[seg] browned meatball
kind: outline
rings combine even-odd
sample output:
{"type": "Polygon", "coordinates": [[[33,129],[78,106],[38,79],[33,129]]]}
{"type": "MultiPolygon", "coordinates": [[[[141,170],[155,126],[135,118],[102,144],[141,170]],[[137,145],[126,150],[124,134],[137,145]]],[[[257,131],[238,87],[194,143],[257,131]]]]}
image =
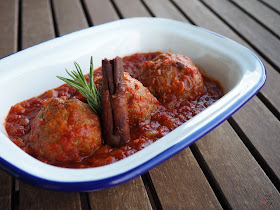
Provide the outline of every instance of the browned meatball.
{"type": "Polygon", "coordinates": [[[165,53],[166,54],[161,54],[151,61],[147,61],[143,63],[142,68],[140,72],[139,80],[162,102],[167,102],[175,98],[176,100],[185,99],[195,99],[200,93],[204,91],[203,83],[203,79],[198,69],[192,61],[187,57],[183,55],[179,55],[175,54],[165,53]]]}
{"type": "Polygon", "coordinates": [[[152,95],[148,89],[148,88],[144,87],[142,83],[139,81],[131,77],[128,73],[124,73],[124,77],[126,86],[126,94],[128,103],[128,107],[129,119],[131,125],[136,124],[138,124],[150,118],[153,113],[157,110],[159,102],[158,101],[155,96],[152,95]]]}
{"type": "Polygon", "coordinates": [[[88,105],[76,99],[64,100],[56,98],[52,98],[47,100],[43,107],[31,124],[31,131],[30,135],[29,146],[32,152],[39,157],[51,161],[67,162],[70,161],[80,161],[82,157],[90,155],[97,148],[102,144],[101,131],[101,125],[98,117],[91,109],[88,105]]]}
{"type": "MultiPolygon", "coordinates": [[[[142,83],[136,79],[132,78],[130,74],[125,72],[124,74],[124,78],[126,89],[126,95],[128,104],[128,108],[129,120],[130,125],[136,125],[150,118],[153,113],[157,110],[159,103],[155,96],[154,97],[148,89],[148,88],[144,87],[142,83]]],[[[96,85],[99,86],[102,84],[102,77],[97,77],[95,81],[96,85]]]]}

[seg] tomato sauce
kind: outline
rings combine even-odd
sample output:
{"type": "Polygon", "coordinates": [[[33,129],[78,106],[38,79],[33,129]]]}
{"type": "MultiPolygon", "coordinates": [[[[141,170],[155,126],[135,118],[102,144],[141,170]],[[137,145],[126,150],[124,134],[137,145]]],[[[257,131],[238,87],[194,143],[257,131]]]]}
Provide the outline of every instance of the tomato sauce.
{"type": "MultiPolygon", "coordinates": [[[[194,100],[188,100],[180,101],[174,100],[166,104],[162,104],[157,112],[152,115],[151,119],[144,122],[137,126],[131,127],[131,141],[125,145],[119,148],[112,148],[108,145],[104,145],[100,147],[87,157],[83,158],[80,162],[51,162],[41,157],[39,157],[33,154],[28,145],[28,140],[30,132],[30,125],[32,121],[36,116],[43,106],[43,103],[45,99],[57,97],[65,99],[70,99],[75,98],[80,100],[86,102],[85,98],[78,93],[76,89],[66,84],[54,89],[47,91],[41,95],[19,103],[11,107],[10,111],[6,119],[5,127],[9,137],[14,143],[27,153],[44,162],[61,167],[78,168],[82,168],[95,167],[109,164],[117,161],[135,153],[140,150],[146,147],[176,128],[209,106],[223,96],[223,89],[219,82],[207,76],[203,75],[204,93],[200,95],[194,100]]],[[[123,57],[123,63],[125,71],[129,73],[133,77],[137,79],[139,76],[139,70],[144,62],[155,58],[155,57],[161,53],[158,52],[154,53],[139,53],[129,56],[123,57]]],[[[101,76],[102,72],[100,68],[95,71],[95,76],[101,76]]]]}

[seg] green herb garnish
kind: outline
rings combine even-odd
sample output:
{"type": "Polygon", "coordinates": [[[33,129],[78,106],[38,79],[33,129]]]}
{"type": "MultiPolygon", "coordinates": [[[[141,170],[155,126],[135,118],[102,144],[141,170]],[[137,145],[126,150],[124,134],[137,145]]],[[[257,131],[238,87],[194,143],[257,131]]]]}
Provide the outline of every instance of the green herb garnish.
{"type": "Polygon", "coordinates": [[[87,81],[83,74],[81,69],[77,62],[74,62],[77,71],[72,70],[70,74],[66,68],[66,71],[70,77],[71,76],[73,80],[66,78],[58,76],[57,77],[68,84],[73,87],[86,98],[88,103],[95,113],[101,116],[102,111],[101,96],[95,85],[94,80],[93,69],[93,65],[92,56],[91,59],[90,64],[89,83],[87,81]]]}

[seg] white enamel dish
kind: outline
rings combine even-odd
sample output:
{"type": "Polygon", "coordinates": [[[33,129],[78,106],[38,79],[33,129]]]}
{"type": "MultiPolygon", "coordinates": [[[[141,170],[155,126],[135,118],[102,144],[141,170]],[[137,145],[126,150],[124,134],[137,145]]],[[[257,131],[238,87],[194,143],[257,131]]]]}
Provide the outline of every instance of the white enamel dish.
{"type": "Polygon", "coordinates": [[[154,18],[134,18],[121,20],[93,27],[51,40],[11,55],[0,60],[0,95],[1,99],[0,108],[0,163],[2,167],[16,177],[32,184],[52,190],[73,191],[87,191],[100,189],[116,185],[127,181],[149,170],[193,143],[201,137],[213,129],[230,116],[260,90],[264,84],[266,77],[265,69],[262,63],[251,51],[235,42],[222,36],[204,29],[180,22],[166,19],[154,18]],[[93,56],[94,68],[100,67],[102,58],[112,59],[116,56],[124,56],[139,52],[155,52],[153,51],[169,52],[186,55],[202,68],[206,70],[207,74],[219,80],[225,88],[226,95],[202,112],[170,133],[144,149],[122,160],[112,164],[96,168],[80,169],[69,169],[52,166],[39,161],[24,152],[8,139],[4,126],[5,118],[12,106],[19,102],[41,94],[47,90],[54,88],[62,84],[55,76],[66,76],[65,68],[74,70],[73,61],[77,61],[86,74],[88,73],[90,56],[93,56]]]}

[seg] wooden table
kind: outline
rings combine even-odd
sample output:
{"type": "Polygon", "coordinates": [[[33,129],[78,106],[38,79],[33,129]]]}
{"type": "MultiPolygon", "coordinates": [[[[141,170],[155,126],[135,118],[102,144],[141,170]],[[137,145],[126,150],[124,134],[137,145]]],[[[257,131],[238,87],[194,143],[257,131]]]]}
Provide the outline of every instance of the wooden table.
{"type": "Polygon", "coordinates": [[[189,23],[217,32],[234,40],[254,51],[262,60],[267,70],[267,81],[263,89],[244,106],[230,118],[189,148],[143,175],[127,183],[108,189],[95,192],[68,193],[60,192],[54,192],[36,188],[17,180],[5,172],[0,171],[0,209],[140,209],[220,209],[224,208],[245,209],[280,209],[280,121],[280,40],[280,0],[200,0],[68,0],[0,0],[0,58],[47,40],[81,29],[122,18],[141,16],[170,18],[189,23]]]}

